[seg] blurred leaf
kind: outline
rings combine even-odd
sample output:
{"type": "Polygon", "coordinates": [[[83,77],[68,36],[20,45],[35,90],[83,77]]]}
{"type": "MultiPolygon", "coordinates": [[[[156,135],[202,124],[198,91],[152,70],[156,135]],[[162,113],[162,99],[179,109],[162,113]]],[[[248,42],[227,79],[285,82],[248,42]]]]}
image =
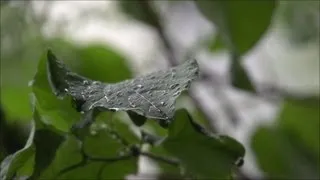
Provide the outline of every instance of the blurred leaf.
{"type": "Polygon", "coordinates": [[[124,81],[114,84],[105,84],[101,82],[88,79],[70,71],[66,66],[53,55],[51,51],[48,51],[48,66],[50,82],[55,93],[58,97],[62,97],[67,94],[71,96],[79,110],[86,112],[95,108],[114,111],[133,111],[148,118],[152,118],[159,119],[159,125],[168,124],[173,116],[175,110],[174,105],[176,99],[181,93],[183,91],[188,89],[192,81],[198,77],[199,69],[196,61],[192,60],[188,61],[181,65],[170,69],[166,71],[155,72],[145,76],[134,79],[124,81]]]}
{"type": "Polygon", "coordinates": [[[79,47],[76,53],[78,55],[79,67],[78,69],[80,74],[88,78],[109,83],[113,83],[125,80],[132,77],[132,73],[130,69],[126,60],[121,56],[115,52],[111,50],[111,47],[107,48],[101,45],[91,45],[86,47],[79,47]]]}
{"type": "Polygon", "coordinates": [[[47,124],[50,124],[61,131],[68,132],[74,122],[80,119],[80,113],[78,113],[71,107],[70,102],[72,101],[65,99],[58,99],[52,91],[48,81],[47,64],[46,57],[47,56],[43,55],[39,62],[38,69],[36,74],[32,83],[32,89],[35,96],[37,100],[36,104],[37,108],[42,116],[43,116],[42,121],[47,124]]]}
{"type": "Polygon", "coordinates": [[[35,108],[34,113],[30,135],[24,148],[9,156],[2,162],[0,175],[1,179],[9,179],[26,177],[26,178],[32,175],[32,179],[38,178],[42,171],[50,164],[54,157],[57,148],[62,141],[63,138],[57,134],[39,120],[42,119],[35,108]],[[47,142],[50,141],[50,143],[47,142]]]}
{"type": "Polygon", "coordinates": [[[186,110],[177,110],[175,119],[169,128],[169,136],[163,143],[164,148],[173,155],[179,159],[186,169],[200,178],[227,178],[231,176],[232,170],[239,159],[243,159],[245,152],[244,147],[239,143],[233,139],[225,136],[218,137],[210,136],[200,133],[195,129],[193,121],[186,110]]]}
{"type": "Polygon", "coordinates": [[[320,19],[319,14],[320,1],[280,1],[279,16],[281,21],[283,25],[285,25],[288,30],[289,39],[295,44],[301,43],[299,44],[314,42],[319,42],[319,32],[320,28],[319,23],[320,19]]]}
{"type": "Polygon", "coordinates": [[[70,42],[60,39],[53,39],[47,42],[47,46],[54,50],[64,61],[74,72],[91,79],[95,79],[95,80],[109,83],[113,83],[127,79],[132,77],[132,73],[125,58],[116,52],[112,50],[112,48],[105,45],[93,44],[88,45],[84,46],[79,46],[70,42]]]}
{"type": "Polygon", "coordinates": [[[235,87],[248,92],[252,92],[255,93],[256,91],[254,86],[250,78],[248,73],[244,68],[240,61],[236,59],[233,59],[231,62],[230,73],[231,71],[231,84],[235,87]]]}
{"type": "Polygon", "coordinates": [[[217,34],[213,40],[209,42],[209,50],[212,52],[220,51],[225,49],[228,48],[224,46],[226,45],[224,44],[222,35],[220,33],[218,34],[217,34]]]}
{"type": "Polygon", "coordinates": [[[252,147],[256,155],[257,160],[260,166],[265,173],[267,179],[319,179],[319,165],[315,162],[316,160],[311,158],[305,153],[304,149],[300,147],[297,143],[289,139],[287,135],[280,131],[276,129],[266,128],[259,128],[254,135],[251,141],[252,147]]]}
{"type": "Polygon", "coordinates": [[[223,36],[223,40],[228,48],[233,51],[235,50],[241,54],[243,54],[252,48],[259,40],[270,24],[272,18],[273,12],[275,8],[276,2],[275,0],[261,1],[244,0],[240,1],[218,1],[198,0],[196,2],[201,12],[210,20],[217,26],[220,32],[223,36]]]}
{"type": "Polygon", "coordinates": [[[320,158],[319,153],[320,153],[319,149],[320,121],[320,105],[318,96],[311,99],[301,100],[287,99],[284,104],[283,108],[278,118],[279,124],[279,128],[294,137],[296,141],[303,144],[303,146],[306,146],[310,153],[314,154],[316,160],[320,158]]]}
{"type": "Polygon", "coordinates": [[[29,176],[32,174],[32,170],[25,172],[22,174],[17,173],[19,170],[24,168],[24,166],[33,166],[33,162],[28,159],[33,158],[34,158],[35,148],[34,143],[33,145],[33,140],[35,133],[36,128],[34,122],[32,122],[32,128],[28,139],[24,148],[8,156],[1,162],[0,175],[0,179],[4,180],[8,180],[12,179],[16,176],[29,176]]]}
{"type": "Polygon", "coordinates": [[[158,26],[157,25],[156,23],[157,23],[154,19],[156,16],[153,11],[149,10],[150,6],[148,1],[143,1],[133,0],[135,1],[120,0],[119,2],[119,6],[121,7],[123,11],[135,19],[145,23],[154,27],[158,26]],[[150,16],[150,12],[151,14],[153,16],[150,16]]]}

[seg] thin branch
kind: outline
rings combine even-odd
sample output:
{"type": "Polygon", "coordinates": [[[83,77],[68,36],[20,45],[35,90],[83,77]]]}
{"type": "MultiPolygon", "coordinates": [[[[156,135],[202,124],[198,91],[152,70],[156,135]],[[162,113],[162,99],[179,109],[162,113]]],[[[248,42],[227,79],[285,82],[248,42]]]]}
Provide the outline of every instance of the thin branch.
{"type": "Polygon", "coordinates": [[[160,161],[174,166],[179,166],[179,161],[175,160],[171,158],[169,158],[162,156],[157,155],[147,152],[140,152],[140,155],[148,157],[152,159],[160,161]]]}

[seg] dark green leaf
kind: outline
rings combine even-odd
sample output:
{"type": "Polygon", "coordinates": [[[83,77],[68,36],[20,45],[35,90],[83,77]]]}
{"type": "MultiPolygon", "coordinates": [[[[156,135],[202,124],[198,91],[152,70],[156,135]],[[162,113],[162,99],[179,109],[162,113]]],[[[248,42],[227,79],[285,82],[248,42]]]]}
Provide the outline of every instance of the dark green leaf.
{"type": "Polygon", "coordinates": [[[147,24],[152,26],[156,26],[156,22],[152,19],[154,18],[147,15],[151,12],[152,13],[154,12],[149,11],[149,8],[148,1],[132,1],[120,0],[119,3],[123,11],[135,19],[136,19],[147,24]],[[146,12],[147,11],[149,12],[146,12]]]}
{"type": "Polygon", "coordinates": [[[63,140],[61,136],[53,131],[40,120],[41,118],[36,108],[35,107],[33,114],[32,128],[27,142],[24,148],[6,158],[1,166],[1,179],[8,179],[24,177],[28,177],[32,175],[32,179],[34,178],[38,178],[44,169],[53,161],[55,154],[56,150],[62,141],[63,140]],[[50,141],[50,143],[47,142],[50,141]]]}
{"type": "Polygon", "coordinates": [[[240,61],[236,59],[232,59],[231,64],[230,70],[231,74],[231,84],[235,87],[246,91],[255,93],[256,92],[253,83],[252,83],[248,73],[244,68],[240,61]]]}
{"type": "Polygon", "coordinates": [[[128,114],[133,123],[137,126],[141,126],[146,122],[147,118],[136,113],[132,111],[127,111],[128,114]]]}
{"type": "Polygon", "coordinates": [[[175,109],[174,104],[176,99],[181,93],[183,91],[188,89],[192,81],[198,77],[199,71],[197,63],[195,60],[190,60],[179,66],[170,69],[166,71],[160,71],[141,77],[124,81],[114,84],[105,84],[101,82],[88,79],[71,72],[65,65],[54,56],[51,51],[48,51],[48,58],[49,64],[48,69],[51,85],[54,91],[57,96],[62,96],[66,94],[70,95],[76,103],[77,107],[81,107],[81,111],[87,112],[95,108],[114,111],[131,111],[149,118],[160,119],[162,123],[169,123],[174,114],[175,109]]]}
{"type": "Polygon", "coordinates": [[[222,35],[223,40],[228,48],[233,51],[235,50],[241,54],[243,54],[252,48],[259,40],[264,33],[268,28],[272,19],[273,12],[275,8],[276,2],[275,0],[261,1],[244,0],[238,1],[219,1],[197,0],[196,2],[199,8],[204,15],[215,24],[222,35]]]}
{"type": "Polygon", "coordinates": [[[37,100],[36,105],[39,112],[43,118],[41,119],[44,123],[53,125],[56,128],[62,131],[68,132],[74,122],[80,119],[80,114],[73,109],[70,104],[71,101],[67,99],[57,99],[55,95],[52,92],[50,85],[48,81],[47,65],[46,56],[43,56],[40,60],[37,72],[32,83],[32,89],[35,96],[37,100]]]}
{"type": "Polygon", "coordinates": [[[11,155],[7,156],[1,163],[0,174],[0,179],[6,180],[10,180],[17,176],[29,176],[32,174],[32,170],[31,170],[25,174],[22,174],[16,173],[25,166],[33,166],[33,162],[31,161],[30,163],[29,158],[34,158],[35,148],[34,143],[33,145],[33,140],[35,133],[36,128],[34,122],[32,122],[32,128],[28,139],[24,148],[11,155]]]}
{"type": "Polygon", "coordinates": [[[239,159],[243,159],[245,152],[245,150],[243,146],[235,140],[226,136],[214,137],[216,136],[209,136],[198,132],[198,128],[195,129],[193,120],[186,110],[177,110],[175,119],[169,128],[169,137],[162,143],[165,149],[180,160],[183,166],[189,171],[200,178],[227,178],[231,176],[232,170],[239,159]]]}

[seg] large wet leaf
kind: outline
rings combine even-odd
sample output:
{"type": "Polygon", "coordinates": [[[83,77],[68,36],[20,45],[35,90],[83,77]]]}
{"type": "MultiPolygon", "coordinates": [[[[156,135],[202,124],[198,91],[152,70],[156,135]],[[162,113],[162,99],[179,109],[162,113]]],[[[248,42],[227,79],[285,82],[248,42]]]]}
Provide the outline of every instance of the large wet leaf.
{"type": "Polygon", "coordinates": [[[132,111],[138,114],[146,117],[161,120],[160,124],[168,124],[174,115],[175,109],[174,105],[176,99],[181,93],[183,91],[188,89],[192,81],[198,77],[199,72],[198,63],[194,60],[189,60],[179,66],[169,69],[170,70],[156,72],[143,76],[113,84],[109,84],[89,79],[72,72],[49,50],[47,55],[48,61],[48,68],[49,80],[53,89],[55,94],[59,97],[67,95],[71,96],[78,111],[87,112],[93,109],[120,111],[132,111]]]}
{"type": "Polygon", "coordinates": [[[163,143],[164,148],[171,154],[178,158],[187,171],[200,178],[217,178],[224,179],[231,177],[232,169],[235,168],[239,160],[242,161],[245,153],[244,147],[238,141],[226,136],[214,136],[207,133],[191,119],[191,117],[185,109],[177,110],[175,119],[169,129],[169,135],[163,143]]]}

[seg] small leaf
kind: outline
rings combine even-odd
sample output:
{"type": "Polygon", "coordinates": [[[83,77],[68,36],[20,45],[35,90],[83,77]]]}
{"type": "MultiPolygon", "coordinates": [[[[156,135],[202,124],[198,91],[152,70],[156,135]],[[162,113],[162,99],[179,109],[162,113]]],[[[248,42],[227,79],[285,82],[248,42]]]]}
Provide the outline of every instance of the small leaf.
{"type": "Polygon", "coordinates": [[[132,111],[127,111],[127,113],[132,121],[136,126],[141,126],[146,122],[147,118],[136,113],[132,111]]]}
{"type": "MultiPolygon", "coordinates": [[[[216,137],[212,135],[209,136],[199,132],[200,128],[195,128],[193,120],[186,110],[177,110],[175,119],[169,128],[169,136],[164,140],[163,145],[168,152],[178,158],[186,169],[188,171],[200,178],[226,178],[231,176],[232,170],[235,167],[236,163],[239,159],[243,159],[245,151],[244,147],[238,142],[230,137],[224,136],[216,137]]],[[[199,127],[199,125],[195,126],[199,127]]]]}
{"type": "Polygon", "coordinates": [[[159,122],[163,124],[168,124],[173,117],[175,109],[174,104],[176,99],[181,93],[183,91],[188,89],[192,81],[198,77],[199,72],[198,63],[194,60],[187,61],[181,65],[170,69],[166,71],[162,71],[156,72],[143,76],[113,84],[107,84],[85,78],[74,73],[67,69],[64,64],[55,57],[51,51],[48,51],[48,64],[49,80],[57,96],[70,95],[75,103],[79,110],[86,112],[95,108],[114,111],[132,111],[148,118],[159,119],[159,122]]]}
{"type": "Polygon", "coordinates": [[[230,68],[231,76],[231,84],[235,87],[246,91],[255,93],[256,91],[254,86],[247,72],[244,68],[240,61],[236,59],[232,59],[231,64],[231,70],[230,68]]]}
{"type": "Polygon", "coordinates": [[[153,13],[153,11],[149,11],[149,8],[148,1],[132,1],[120,0],[119,3],[119,5],[125,13],[126,13],[137,20],[138,20],[147,24],[154,27],[156,26],[156,22],[153,19],[153,17],[148,16],[148,13],[153,13]],[[145,12],[148,11],[147,13],[145,12]]]}

